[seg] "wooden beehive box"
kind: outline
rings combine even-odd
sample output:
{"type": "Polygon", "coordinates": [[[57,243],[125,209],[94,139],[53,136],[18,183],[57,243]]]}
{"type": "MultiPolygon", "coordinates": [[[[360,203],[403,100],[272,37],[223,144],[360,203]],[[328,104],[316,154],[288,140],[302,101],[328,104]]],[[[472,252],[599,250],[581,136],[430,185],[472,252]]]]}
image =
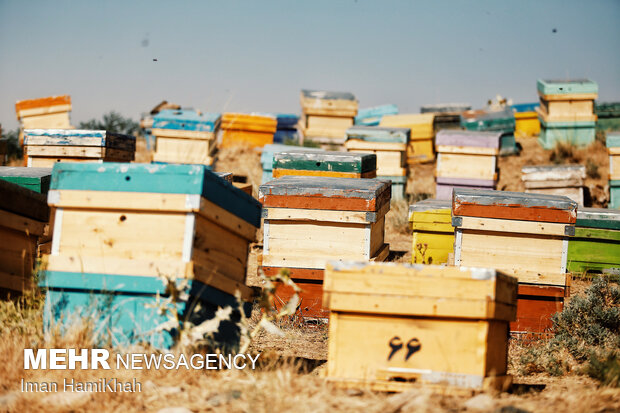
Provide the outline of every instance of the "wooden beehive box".
{"type": "Polygon", "coordinates": [[[461,129],[460,120],[460,114],[471,109],[471,104],[465,103],[447,103],[445,104],[433,104],[421,106],[420,111],[422,113],[430,113],[435,114],[433,124],[436,132],[442,129],[461,129]]]}
{"type": "Polygon", "coordinates": [[[551,316],[562,309],[563,297],[569,293],[570,275],[566,272],[567,264],[568,238],[574,234],[578,203],[564,196],[486,190],[454,189],[452,206],[452,223],[455,227],[455,266],[477,266],[495,268],[519,278],[520,288],[517,320],[510,328],[515,333],[548,333],[551,327],[551,316]]]}
{"type": "Polygon", "coordinates": [[[8,295],[15,296],[33,287],[33,275],[39,242],[49,234],[48,224],[50,211],[44,195],[25,188],[15,183],[0,179],[0,295],[4,296],[8,295]]]}
{"type": "Polygon", "coordinates": [[[380,126],[385,127],[393,127],[406,128],[410,129],[410,137],[407,148],[407,163],[411,164],[431,162],[435,160],[435,154],[433,146],[434,130],[434,114],[430,113],[424,113],[422,114],[402,114],[398,115],[384,116],[380,122],[380,126]]]}
{"type": "Polygon", "coordinates": [[[69,114],[71,110],[71,98],[67,95],[57,96],[17,101],[15,106],[17,117],[20,122],[23,129],[71,129],[72,127],[70,123],[69,114]]]}
{"type": "Polygon", "coordinates": [[[597,130],[601,130],[605,131],[610,130],[620,130],[620,102],[602,102],[596,101],[595,103],[594,112],[597,118],[596,126],[597,130]]]}
{"type": "MultiPolygon", "coordinates": [[[[251,197],[210,171],[203,165],[93,163],[58,163],[54,167],[48,202],[55,209],[53,241],[42,286],[47,289],[46,306],[53,309],[60,301],[67,300],[65,309],[54,317],[65,315],[64,322],[73,314],[92,318],[97,326],[110,334],[114,343],[124,344],[146,341],[158,348],[170,347],[174,337],[156,328],[170,319],[153,306],[157,301],[157,294],[168,295],[166,277],[178,285],[187,282],[189,297],[167,307],[168,311],[178,310],[182,317],[196,324],[212,317],[217,307],[233,306],[232,320],[239,316],[238,294],[243,301],[250,301],[253,293],[245,284],[249,242],[255,241],[256,230],[260,225],[260,204],[251,197]],[[112,305],[99,313],[92,313],[98,307],[87,303],[92,298],[98,301],[112,300],[112,305]]],[[[218,345],[235,347],[239,340],[238,331],[231,323],[221,327],[218,345]]]]}
{"type": "Polygon", "coordinates": [[[447,264],[454,251],[454,228],[451,222],[451,200],[446,200],[427,199],[416,203],[409,206],[409,220],[410,228],[413,232],[412,255],[411,262],[414,264],[447,264]]]}
{"type": "Polygon", "coordinates": [[[222,138],[221,147],[228,147],[240,144],[248,144],[253,147],[262,147],[267,144],[272,144],[274,135],[277,129],[277,121],[275,117],[255,114],[231,113],[224,113],[221,120],[222,138]]]}
{"type": "Polygon", "coordinates": [[[609,163],[610,167],[609,174],[609,187],[610,195],[609,208],[620,209],[620,133],[614,133],[608,132],[606,138],[606,144],[609,155],[609,163]]]}
{"type": "Polygon", "coordinates": [[[313,151],[295,150],[293,151],[281,151],[274,154],[273,169],[273,177],[276,178],[289,175],[302,176],[316,176],[346,178],[375,178],[377,175],[377,156],[373,153],[336,152],[334,151],[313,151]]]}
{"type": "Polygon", "coordinates": [[[515,121],[515,131],[514,133],[516,138],[527,138],[539,135],[540,131],[540,123],[536,109],[539,107],[539,103],[525,103],[523,104],[516,104],[511,106],[514,113],[515,121]]]}
{"type": "Polygon", "coordinates": [[[295,151],[299,150],[306,151],[321,151],[317,148],[309,148],[298,146],[287,145],[279,144],[268,144],[263,147],[260,160],[262,168],[262,179],[261,183],[267,182],[273,179],[273,169],[274,155],[281,151],[295,151]]]}
{"type": "Polygon", "coordinates": [[[346,131],[346,139],[345,146],[348,151],[372,153],[376,154],[377,177],[384,179],[390,179],[392,182],[392,199],[404,199],[407,171],[407,147],[409,140],[410,130],[406,128],[394,128],[366,126],[354,126],[346,131]]]}
{"type": "Polygon", "coordinates": [[[498,178],[497,155],[499,154],[500,140],[503,132],[486,132],[451,130],[441,130],[436,137],[437,162],[436,169],[436,199],[451,199],[452,188],[472,188],[495,189],[498,178]]]}
{"type": "Polygon", "coordinates": [[[522,169],[522,177],[527,193],[537,193],[566,196],[583,206],[584,196],[584,192],[583,188],[586,176],[586,169],[584,165],[545,165],[541,166],[524,166],[522,169]]]}
{"type": "Polygon", "coordinates": [[[398,114],[398,107],[393,104],[384,105],[376,106],[359,110],[356,117],[354,121],[355,125],[372,126],[378,126],[384,116],[393,115],[398,114]]]}
{"type": "Polygon", "coordinates": [[[283,143],[289,144],[292,143],[299,144],[299,136],[297,128],[299,121],[299,116],[295,114],[283,113],[278,113],[274,115],[277,121],[277,129],[274,135],[273,140],[274,144],[283,143]]]}
{"type": "Polygon", "coordinates": [[[136,147],[136,141],[134,136],[113,133],[101,130],[73,130],[51,129],[25,129],[25,153],[28,157],[27,166],[32,167],[51,167],[57,162],[129,162],[134,159],[136,147]]]}
{"type": "Polygon", "coordinates": [[[151,132],[156,139],[156,149],[152,159],[157,162],[212,165],[214,161],[213,155],[217,148],[216,137],[220,122],[220,115],[211,113],[200,114],[192,110],[162,110],[154,117],[151,132]]]}
{"type": "Polygon", "coordinates": [[[503,132],[500,141],[500,147],[499,154],[504,156],[518,154],[519,152],[514,135],[516,120],[512,108],[506,107],[502,110],[481,110],[469,111],[461,113],[461,125],[464,129],[474,131],[486,131],[503,132]]]}
{"type": "Polygon", "coordinates": [[[38,193],[46,195],[49,189],[51,177],[52,168],[39,168],[33,167],[29,168],[25,167],[0,167],[0,180],[11,182],[38,193]]]}
{"type": "Polygon", "coordinates": [[[477,269],[386,263],[371,263],[348,262],[328,264],[325,277],[324,303],[330,311],[328,357],[326,376],[330,381],[349,387],[366,387],[386,391],[401,391],[409,389],[415,383],[450,386],[472,390],[491,388],[502,390],[510,386],[511,378],[507,375],[508,325],[516,316],[517,286],[516,279],[491,269],[477,269]]]}
{"type": "MultiPolygon", "coordinates": [[[[302,288],[300,311],[303,317],[326,317],[327,313],[322,304],[322,282],[325,265],[328,260],[384,261],[389,252],[389,246],[384,243],[385,214],[389,211],[391,193],[389,181],[361,179],[297,176],[285,176],[260,186],[259,199],[263,205],[264,231],[262,269],[266,275],[273,275],[283,268],[290,269],[292,277],[302,288]]],[[[289,289],[282,287],[278,293],[285,303],[292,293],[289,289]]]]}
{"type": "Polygon", "coordinates": [[[542,118],[539,117],[541,124],[541,130],[538,141],[543,148],[548,149],[554,149],[558,143],[566,143],[581,147],[589,145],[595,141],[595,121],[580,121],[558,122],[547,122],[542,118]]]}
{"type": "Polygon", "coordinates": [[[345,133],[347,129],[353,126],[354,120],[358,110],[358,102],[353,94],[346,92],[318,91],[319,90],[302,90],[300,94],[300,102],[302,111],[301,128],[304,134],[305,138],[326,145],[341,145],[344,141],[345,133]]]}
{"type": "Polygon", "coordinates": [[[600,208],[580,208],[577,213],[575,236],[570,238],[568,248],[568,270],[576,276],[590,272],[602,272],[620,274],[620,211],[600,208]]]}

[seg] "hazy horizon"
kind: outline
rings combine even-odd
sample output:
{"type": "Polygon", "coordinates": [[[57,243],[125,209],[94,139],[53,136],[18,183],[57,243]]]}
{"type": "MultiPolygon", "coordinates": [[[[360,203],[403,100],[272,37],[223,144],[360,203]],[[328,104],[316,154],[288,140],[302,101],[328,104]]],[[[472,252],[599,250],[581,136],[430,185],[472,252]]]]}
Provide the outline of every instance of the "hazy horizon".
{"type": "Polygon", "coordinates": [[[303,88],[353,92],[360,103],[360,108],[390,103],[397,104],[402,113],[417,113],[422,104],[466,102],[480,108],[498,93],[518,103],[537,102],[536,83],[537,78],[588,78],[599,83],[599,101],[620,101],[620,0],[585,1],[397,1],[375,2],[362,0],[299,2],[276,1],[182,2],[144,1],[20,1],[0,0],[0,97],[0,121],[5,131],[18,127],[14,105],[17,100],[64,94],[71,95],[73,107],[71,118],[74,125],[114,110],[135,120],[163,100],[210,112],[300,112],[299,91],[303,88]]]}

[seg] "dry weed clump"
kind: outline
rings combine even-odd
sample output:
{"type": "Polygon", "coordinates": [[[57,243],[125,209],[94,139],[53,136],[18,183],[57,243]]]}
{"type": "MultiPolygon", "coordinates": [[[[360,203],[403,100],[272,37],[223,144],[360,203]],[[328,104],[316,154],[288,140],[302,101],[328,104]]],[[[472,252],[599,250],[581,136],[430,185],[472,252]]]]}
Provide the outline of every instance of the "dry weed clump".
{"type": "Polygon", "coordinates": [[[409,204],[407,200],[404,199],[400,200],[392,200],[390,207],[390,211],[386,214],[385,231],[391,233],[407,234],[409,232],[408,215],[409,204]]]}

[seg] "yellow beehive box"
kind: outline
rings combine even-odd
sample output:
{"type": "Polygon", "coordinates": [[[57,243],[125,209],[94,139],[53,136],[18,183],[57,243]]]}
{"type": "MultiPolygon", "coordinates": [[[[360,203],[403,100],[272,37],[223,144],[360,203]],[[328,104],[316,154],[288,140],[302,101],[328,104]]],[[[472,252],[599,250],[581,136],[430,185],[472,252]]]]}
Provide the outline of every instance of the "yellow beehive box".
{"type": "Polygon", "coordinates": [[[515,112],[515,137],[520,138],[537,136],[540,132],[540,122],[536,111],[528,111],[524,112],[515,112]]]}
{"type": "Polygon", "coordinates": [[[408,389],[415,383],[441,384],[476,390],[487,388],[505,389],[512,380],[507,374],[507,362],[509,322],[516,319],[517,279],[490,269],[483,269],[376,263],[333,263],[327,265],[324,284],[324,305],[330,309],[327,380],[349,387],[369,387],[376,390],[401,391],[408,389]]]}
{"type": "Polygon", "coordinates": [[[254,147],[263,147],[264,145],[273,143],[273,136],[277,127],[277,121],[275,117],[254,114],[232,113],[224,113],[221,120],[222,138],[222,147],[229,147],[236,144],[246,143],[254,147]]]}
{"type": "Polygon", "coordinates": [[[69,113],[72,109],[70,96],[64,95],[18,101],[15,105],[17,117],[21,124],[23,129],[37,129],[41,128],[60,129],[68,129],[72,128],[69,117],[69,113]]]}
{"type": "Polygon", "coordinates": [[[411,262],[414,264],[447,264],[450,256],[454,250],[454,228],[451,223],[451,200],[444,200],[428,199],[409,206],[409,222],[410,228],[413,232],[412,255],[411,262]]]}
{"type": "Polygon", "coordinates": [[[407,163],[411,164],[428,162],[432,162],[435,158],[433,146],[434,130],[434,114],[430,113],[422,114],[407,114],[391,115],[385,116],[381,119],[380,126],[409,128],[411,132],[410,138],[407,149],[407,163]]]}

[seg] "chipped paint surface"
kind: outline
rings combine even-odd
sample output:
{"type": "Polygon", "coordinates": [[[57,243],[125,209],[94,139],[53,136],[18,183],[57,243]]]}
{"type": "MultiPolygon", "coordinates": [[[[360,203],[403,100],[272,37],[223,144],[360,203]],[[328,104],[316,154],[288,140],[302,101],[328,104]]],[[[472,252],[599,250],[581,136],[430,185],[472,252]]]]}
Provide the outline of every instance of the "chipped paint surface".
{"type": "Polygon", "coordinates": [[[292,151],[275,152],[273,162],[273,169],[311,170],[324,171],[353,172],[363,173],[376,170],[376,154],[346,152],[324,151],[315,151],[295,150],[292,151]]]}
{"type": "Polygon", "coordinates": [[[175,110],[167,109],[161,111],[153,117],[152,129],[169,129],[178,130],[197,131],[212,132],[219,126],[221,115],[217,113],[204,113],[200,114],[193,110],[175,110]]]}
{"type": "Polygon", "coordinates": [[[615,230],[620,230],[620,210],[616,210],[603,208],[580,208],[577,212],[577,218],[576,225],[577,227],[592,228],[597,228],[615,230]]]}
{"type": "Polygon", "coordinates": [[[136,143],[135,136],[114,133],[103,130],[85,130],[73,129],[69,130],[61,129],[24,129],[24,145],[29,146],[33,145],[40,146],[85,146],[102,147],[135,151],[136,143]]]}
{"type": "Polygon", "coordinates": [[[309,196],[355,198],[371,199],[375,198],[383,192],[388,185],[383,181],[372,179],[356,179],[340,178],[318,177],[294,176],[286,176],[260,186],[259,193],[261,197],[266,195],[309,196]]]}
{"type": "Polygon", "coordinates": [[[524,181],[529,180],[564,180],[576,178],[586,179],[586,167],[583,165],[574,164],[572,165],[550,165],[528,166],[522,167],[522,178],[524,181]]]}

